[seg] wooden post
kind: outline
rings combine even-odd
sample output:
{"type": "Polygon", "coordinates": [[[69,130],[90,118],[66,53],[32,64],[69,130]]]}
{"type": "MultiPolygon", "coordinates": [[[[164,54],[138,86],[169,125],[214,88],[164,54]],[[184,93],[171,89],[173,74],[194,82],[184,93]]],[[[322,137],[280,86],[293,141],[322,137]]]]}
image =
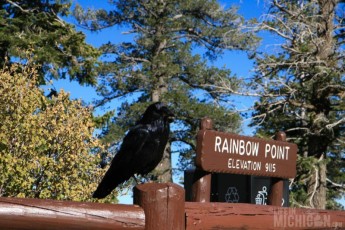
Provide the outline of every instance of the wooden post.
{"type": "Polygon", "coordinates": [[[213,128],[213,123],[212,119],[206,117],[202,119],[200,123],[200,129],[203,130],[212,130],[213,128]]]}
{"type": "MultiPolygon", "coordinates": [[[[269,205],[278,206],[282,206],[283,192],[283,179],[279,178],[273,178],[271,179],[272,183],[271,186],[271,190],[268,199],[268,203],[269,205]]],[[[281,131],[276,133],[275,138],[278,141],[286,141],[286,134],[283,132],[281,131]]]]}
{"type": "Polygon", "coordinates": [[[159,183],[147,183],[138,185],[134,189],[134,203],[140,206],[144,209],[145,215],[145,230],[159,230],[163,229],[170,230],[185,230],[185,192],[183,188],[178,185],[171,183],[157,184],[159,183]]]}
{"type": "Polygon", "coordinates": [[[195,180],[192,185],[192,195],[191,200],[195,202],[210,202],[211,192],[211,174],[200,169],[196,169],[195,172],[195,180]]]}
{"type": "MultiPolygon", "coordinates": [[[[203,171],[202,169],[197,168],[195,171],[195,181],[193,181],[192,190],[192,201],[197,202],[210,202],[211,192],[211,173],[203,171]]],[[[213,128],[213,121],[209,118],[203,118],[200,123],[200,130],[212,130],[213,128]]],[[[197,148],[200,147],[201,143],[197,140],[197,148]]],[[[196,160],[200,160],[200,159],[197,152],[197,155],[196,160]]]]}

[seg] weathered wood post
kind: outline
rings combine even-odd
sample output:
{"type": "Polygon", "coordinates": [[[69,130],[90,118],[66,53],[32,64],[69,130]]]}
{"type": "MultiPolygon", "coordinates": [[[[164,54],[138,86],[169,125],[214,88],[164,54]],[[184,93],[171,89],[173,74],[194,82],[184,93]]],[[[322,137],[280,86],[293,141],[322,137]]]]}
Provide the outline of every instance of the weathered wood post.
{"type": "Polygon", "coordinates": [[[211,173],[203,171],[203,170],[196,168],[194,174],[196,180],[193,182],[192,187],[192,194],[191,201],[198,202],[210,202],[211,192],[211,173]]]}
{"type": "Polygon", "coordinates": [[[145,215],[145,230],[159,230],[163,229],[170,230],[185,230],[185,192],[183,188],[176,184],[172,183],[147,183],[138,185],[134,189],[134,203],[140,206],[144,209],[145,215]]]}
{"type": "MultiPolygon", "coordinates": [[[[210,202],[211,192],[211,173],[204,171],[201,169],[197,168],[195,171],[195,176],[196,180],[193,182],[192,189],[192,201],[197,202],[210,202]]],[[[200,130],[212,130],[213,128],[213,121],[209,118],[203,118],[200,123],[200,130]]],[[[197,137],[197,153],[202,146],[202,142],[201,144],[200,138],[197,137]]],[[[197,154],[196,162],[201,161],[200,154],[197,154]]],[[[199,164],[197,163],[197,165],[201,165],[199,164]]]]}
{"type": "MultiPolygon", "coordinates": [[[[272,177],[271,182],[271,189],[270,193],[268,197],[268,203],[269,205],[278,206],[282,206],[283,190],[283,179],[281,178],[272,177]]],[[[286,136],[285,132],[284,132],[281,131],[277,132],[275,136],[275,140],[280,141],[286,141],[286,136]]]]}

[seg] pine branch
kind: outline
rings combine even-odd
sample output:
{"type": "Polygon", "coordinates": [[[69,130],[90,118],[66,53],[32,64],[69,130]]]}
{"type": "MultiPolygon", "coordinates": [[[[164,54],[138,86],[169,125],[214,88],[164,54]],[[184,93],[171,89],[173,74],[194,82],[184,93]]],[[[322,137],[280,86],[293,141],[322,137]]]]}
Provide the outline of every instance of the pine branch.
{"type": "Polygon", "coordinates": [[[21,6],[14,2],[10,0],[5,0],[6,2],[12,5],[17,8],[23,12],[28,13],[30,13],[34,10],[26,10],[21,7],[21,6]]]}
{"type": "Polygon", "coordinates": [[[328,129],[331,129],[335,127],[336,126],[341,125],[339,124],[345,123],[345,117],[343,117],[343,118],[334,123],[326,125],[327,130],[328,129]]]}
{"type": "Polygon", "coordinates": [[[328,178],[326,178],[326,181],[330,183],[332,186],[340,188],[345,189],[345,184],[342,183],[340,184],[333,181],[328,178]]]}

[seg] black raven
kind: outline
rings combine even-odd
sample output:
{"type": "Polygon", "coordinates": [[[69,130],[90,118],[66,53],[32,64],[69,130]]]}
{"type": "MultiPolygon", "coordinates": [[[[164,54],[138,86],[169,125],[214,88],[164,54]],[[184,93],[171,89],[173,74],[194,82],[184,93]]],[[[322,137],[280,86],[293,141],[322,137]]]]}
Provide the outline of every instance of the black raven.
{"type": "Polygon", "coordinates": [[[139,174],[144,175],[152,171],[162,159],[163,153],[169,137],[170,128],[169,125],[174,114],[160,101],[149,106],[139,121],[128,132],[124,139],[118,152],[113,159],[109,168],[96,190],[93,194],[93,198],[104,198],[114,189],[120,184],[127,180],[135,174],[139,174]]]}

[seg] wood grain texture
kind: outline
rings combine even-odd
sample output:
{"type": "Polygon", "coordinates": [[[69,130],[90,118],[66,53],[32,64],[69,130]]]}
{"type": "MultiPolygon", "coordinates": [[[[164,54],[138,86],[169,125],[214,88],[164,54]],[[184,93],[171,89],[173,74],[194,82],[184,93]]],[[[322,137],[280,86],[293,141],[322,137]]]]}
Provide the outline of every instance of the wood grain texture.
{"type": "Polygon", "coordinates": [[[186,229],[189,230],[216,229],[220,230],[241,229],[262,230],[275,229],[345,229],[345,211],[336,211],[309,209],[293,208],[287,208],[262,205],[231,203],[206,203],[186,202],[185,206],[186,212],[186,229]]]}
{"type": "Polygon", "coordinates": [[[144,209],[145,213],[145,230],[181,230],[185,229],[185,204],[185,192],[183,188],[177,184],[169,183],[160,184],[156,183],[149,183],[147,184],[141,184],[136,186],[134,190],[134,203],[140,205],[144,209]]]}
{"type": "Polygon", "coordinates": [[[36,199],[7,198],[1,197],[0,200],[0,229],[19,229],[23,230],[30,229],[30,230],[34,229],[38,230],[63,229],[81,230],[88,229],[130,229],[137,230],[145,228],[145,218],[144,211],[140,207],[131,205],[105,204],[86,202],[79,202],[63,201],[36,199]]]}

